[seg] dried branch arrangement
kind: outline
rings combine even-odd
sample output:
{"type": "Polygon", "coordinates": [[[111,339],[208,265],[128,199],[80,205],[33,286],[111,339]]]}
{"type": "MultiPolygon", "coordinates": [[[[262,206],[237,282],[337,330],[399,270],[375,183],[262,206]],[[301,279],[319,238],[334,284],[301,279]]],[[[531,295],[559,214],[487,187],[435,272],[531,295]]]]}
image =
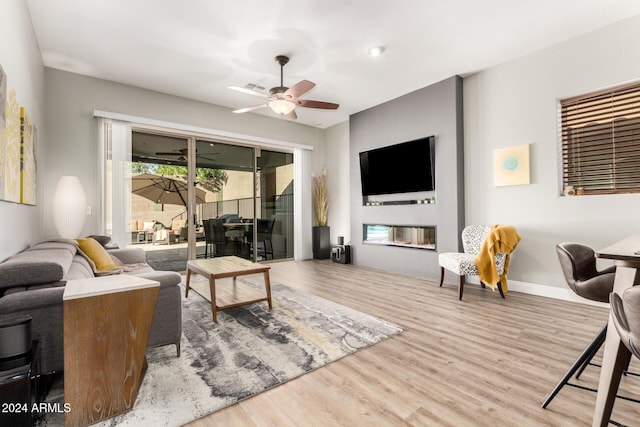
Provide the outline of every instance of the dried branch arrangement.
{"type": "Polygon", "coordinates": [[[318,226],[326,226],[328,217],[328,205],[326,185],[326,180],[327,172],[325,167],[322,171],[321,175],[318,176],[312,175],[313,179],[314,210],[318,226]]]}

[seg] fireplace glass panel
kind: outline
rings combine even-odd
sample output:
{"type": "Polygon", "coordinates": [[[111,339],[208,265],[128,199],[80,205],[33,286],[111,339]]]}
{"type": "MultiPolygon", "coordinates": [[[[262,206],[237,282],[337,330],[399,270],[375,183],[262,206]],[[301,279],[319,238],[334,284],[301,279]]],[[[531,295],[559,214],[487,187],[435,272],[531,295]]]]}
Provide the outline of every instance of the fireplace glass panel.
{"type": "Polygon", "coordinates": [[[436,250],[436,226],[396,225],[372,224],[363,224],[363,243],[368,244],[405,247],[429,250],[436,250]]]}

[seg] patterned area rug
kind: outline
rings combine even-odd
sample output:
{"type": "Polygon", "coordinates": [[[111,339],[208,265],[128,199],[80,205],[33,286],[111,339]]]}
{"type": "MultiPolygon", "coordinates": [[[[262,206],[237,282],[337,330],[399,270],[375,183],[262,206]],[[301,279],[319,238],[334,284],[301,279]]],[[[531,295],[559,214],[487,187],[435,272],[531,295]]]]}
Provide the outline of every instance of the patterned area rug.
{"type": "MultiPolygon", "coordinates": [[[[147,350],[148,369],[133,410],[100,424],[106,426],[180,426],[304,374],[401,332],[400,327],[302,291],[295,290],[283,285],[272,285],[273,311],[263,302],[218,312],[218,324],[213,323],[210,302],[196,292],[190,292],[189,297],[183,300],[183,332],[181,357],[176,358],[174,345],[147,350]]],[[[208,297],[208,282],[193,280],[192,288],[208,297]]],[[[252,282],[243,281],[242,285],[264,290],[263,283],[259,279],[252,282]]],[[[40,425],[60,425],[64,420],[48,417],[40,425]]]]}

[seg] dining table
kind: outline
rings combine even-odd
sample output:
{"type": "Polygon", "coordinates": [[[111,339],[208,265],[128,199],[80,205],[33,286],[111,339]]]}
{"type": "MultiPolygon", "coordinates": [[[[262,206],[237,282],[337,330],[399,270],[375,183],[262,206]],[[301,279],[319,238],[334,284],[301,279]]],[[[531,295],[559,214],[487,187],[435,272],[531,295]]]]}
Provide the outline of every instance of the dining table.
{"type": "Polygon", "coordinates": [[[223,223],[225,231],[225,236],[233,240],[236,254],[242,253],[242,246],[249,244],[250,236],[252,235],[253,221],[233,222],[231,221],[223,223]]]}
{"type": "MultiPolygon", "coordinates": [[[[598,387],[592,427],[603,427],[608,426],[622,375],[630,360],[632,354],[622,342],[613,322],[613,316],[610,312],[598,387]]],[[[621,296],[626,289],[638,284],[638,272],[640,268],[640,234],[634,234],[622,240],[612,244],[596,252],[596,257],[602,259],[613,260],[616,267],[616,271],[613,292],[621,296]]]]}

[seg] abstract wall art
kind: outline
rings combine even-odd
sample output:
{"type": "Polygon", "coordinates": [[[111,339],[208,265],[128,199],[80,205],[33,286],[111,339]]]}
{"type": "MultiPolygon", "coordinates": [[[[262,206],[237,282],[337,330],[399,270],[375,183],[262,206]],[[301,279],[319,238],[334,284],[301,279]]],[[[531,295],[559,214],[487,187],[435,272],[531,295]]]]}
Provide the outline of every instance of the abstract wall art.
{"type": "Polygon", "coordinates": [[[20,135],[21,139],[20,150],[20,203],[31,205],[36,205],[36,178],[37,174],[36,159],[36,130],[29,116],[24,107],[20,107],[20,135]]]}
{"type": "Polygon", "coordinates": [[[1,65],[0,66],[0,132],[5,126],[5,116],[7,97],[7,77],[1,65]]]}
{"type": "Polygon", "coordinates": [[[2,145],[0,149],[4,153],[4,157],[2,166],[3,172],[2,200],[19,203],[20,197],[20,110],[15,91],[9,90],[7,100],[5,114],[5,127],[2,131],[3,137],[2,145]]]}
{"type": "Polygon", "coordinates": [[[508,147],[494,150],[494,186],[526,185],[530,183],[530,175],[529,144],[508,147]]]}
{"type": "Polygon", "coordinates": [[[7,90],[7,78],[1,65],[0,66],[0,200],[4,200],[5,176],[4,166],[6,155],[6,140],[5,136],[6,118],[7,90]]]}

